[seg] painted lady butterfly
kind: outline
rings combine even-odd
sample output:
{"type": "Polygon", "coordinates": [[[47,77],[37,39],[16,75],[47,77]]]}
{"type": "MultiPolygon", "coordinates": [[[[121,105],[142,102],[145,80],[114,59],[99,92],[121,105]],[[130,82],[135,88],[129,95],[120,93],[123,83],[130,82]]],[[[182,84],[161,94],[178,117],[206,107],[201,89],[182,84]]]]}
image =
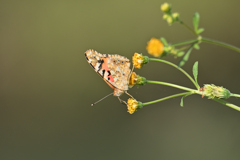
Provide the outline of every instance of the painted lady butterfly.
{"type": "Polygon", "coordinates": [[[113,95],[118,97],[121,102],[122,100],[121,101],[119,97],[120,96],[125,92],[129,95],[126,91],[128,90],[128,84],[131,72],[130,67],[130,60],[125,57],[118,55],[101,54],[96,51],[90,49],[85,52],[85,55],[88,62],[93,68],[103,79],[110,87],[114,90],[113,95]]]}

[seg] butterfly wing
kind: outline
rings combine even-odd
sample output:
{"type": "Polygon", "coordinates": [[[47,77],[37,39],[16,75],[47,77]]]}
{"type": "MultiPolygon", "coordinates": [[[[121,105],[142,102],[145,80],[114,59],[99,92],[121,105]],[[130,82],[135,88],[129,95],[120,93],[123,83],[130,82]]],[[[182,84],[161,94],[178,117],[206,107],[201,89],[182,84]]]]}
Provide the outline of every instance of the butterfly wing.
{"type": "MultiPolygon", "coordinates": [[[[128,80],[130,72],[131,72],[130,67],[130,61],[125,57],[117,55],[112,55],[97,53],[99,52],[90,49],[85,52],[85,55],[88,62],[94,69],[106,82],[109,86],[115,90],[124,91],[128,90],[128,80]]],[[[115,95],[119,95],[122,93],[119,93],[115,95]]]]}
{"type": "Polygon", "coordinates": [[[131,71],[130,68],[130,61],[125,57],[117,55],[109,55],[108,58],[107,64],[111,74],[114,80],[114,82],[109,81],[111,82],[110,83],[116,87],[116,88],[124,91],[128,90],[128,85],[129,75],[131,71]]]}

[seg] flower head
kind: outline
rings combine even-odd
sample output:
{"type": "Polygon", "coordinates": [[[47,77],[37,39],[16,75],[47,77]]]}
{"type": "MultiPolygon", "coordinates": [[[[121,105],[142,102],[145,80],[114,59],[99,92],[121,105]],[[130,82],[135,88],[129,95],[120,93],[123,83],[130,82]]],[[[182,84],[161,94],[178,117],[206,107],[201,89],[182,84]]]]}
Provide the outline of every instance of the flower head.
{"type": "Polygon", "coordinates": [[[139,109],[143,107],[141,102],[138,101],[132,98],[129,98],[127,103],[128,111],[131,115],[132,114],[139,109]]]}
{"type": "Polygon", "coordinates": [[[168,24],[171,25],[172,25],[174,21],[172,17],[173,16],[170,16],[166,19],[168,24]]]}
{"type": "Polygon", "coordinates": [[[179,13],[176,12],[172,14],[173,19],[176,21],[179,19],[179,13]]]}
{"type": "Polygon", "coordinates": [[[217,86],[216,86],[213,84],[209,85],[211,84],[206,84],[205,86],[204,84],[203,91],[203,95],[207,96],[210,99],[212,99],[216,97],[217,98],[222,98],[226,99],[230,97],[231,95],[230,91],[225,88],[217,86]]]}
{"type": "Polygon", "coordinates": [[[166,12],[170,12],[171,8],[170,4],[166,3],[162,4],[160,8],[163,12],[168,13],[166,12]]]}
{"type": "Polygon", "coordinates": [[[148,63],[149,59],[147,56],[142,56],[142,54],[137,53],[136,52],[132,58],[133,63],[134,67],[139,69],[143,66],[141,65],[148,63]]]}
{"type": "Polygon", "coordinates": [[[129,86],[130,88],[134,86],[136,84],[137,74],[134,72],[132,72],[132,73],[129,80],[129,86]]]}
{"type": "Polygon", "coordinates": [[[150,38],[152,39],[148,42],[148,44],[146,48],[148,51],[148,53],[156,57],[159,57],[164,51],[164,46],[162,42],[158,39],[154,38],[150,38]]]}
{"type": "Polygon", "coordinates": [[[146,78],[142,77],[138,75],[134,72],[132,72],[132,73],[129,80],[129,87],[131,88],[135,85],[144,85],[146,82],[146,78]]]}
{"type": "Polygon", "coordinates": [[[170,15],[166,14],[164,14],[163,17],[164,20],[167,20],[170,15]]]}

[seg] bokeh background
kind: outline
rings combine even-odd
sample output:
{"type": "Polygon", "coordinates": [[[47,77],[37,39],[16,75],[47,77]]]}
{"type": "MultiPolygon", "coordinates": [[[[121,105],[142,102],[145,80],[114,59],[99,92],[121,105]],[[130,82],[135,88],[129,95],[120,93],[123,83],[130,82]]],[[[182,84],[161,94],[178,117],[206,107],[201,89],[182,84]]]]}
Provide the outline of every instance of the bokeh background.
{"type": "MultiPolygon", "coordinates": [[[[125,105],[120,104],[117,98],[112,96],[92,107],[89,105],[113,91],[94,71],[85,60],[84,52],[88,49],[94,49],[101,53],[118,54],[131,58],[135,51],[146,55],[146,45],[151,37],[164,37],[170,42],[174,43],[195,38],[192,34],[181,25],[175,24],[170,27],[162,18],[160,5],[166,1],[156,0],[123,0],[119,1],[105,0],[72,0],[64,1],[44,0],[40,1],[32,0],[0,0],[0,160],[47,160],[112,159],[116,160],[129,159],[157,159],[200,160],[204,159],[215,160],[238,160],[240,156],[240,113],[237,111],[198,95],[188,96],[184,101],[184,107],[180,107],[180,97],[147,106],[132,115],[128,114],[125,105]]],[[[193,13],[198,11],[201,17],[199,26],[205,28],[204,36],[232,44],[240,47],[240,34],[239,9],[240,1],[232,0],[227,1],[223,0],[216,1],[202,0],[170,0],[174,12],[179,12],[182,19],[191,26],[193,13]]],[[[194,50],[187,64],[183,67],[188,73],[192,73],[192,66],[195,61],[199,61],[199,85],[210,83],[226,87],[233,93],[240,93],[239,83],[240,53],[218,46],[202,43],[198,51],[194,50]]],[[[156,80],[169,82],[193,88],[192,84],[182,73],[168,65],[155,62],[151,62],[136,72],[150,80],[156,80]]],[[[148,84],[139,88],[135,87],[128,92],[140,101],[146,102],[181,92],[181,90],[159,85],[148,84]]],[[[228,101],[240,106],[240,98],[231,98],[228,101]]],[[[170,56],[165,59],[177,64],[179,60],[170,56]]],[[[128,96],[125,95],[121,98],[127,100],[128,96]]]]}

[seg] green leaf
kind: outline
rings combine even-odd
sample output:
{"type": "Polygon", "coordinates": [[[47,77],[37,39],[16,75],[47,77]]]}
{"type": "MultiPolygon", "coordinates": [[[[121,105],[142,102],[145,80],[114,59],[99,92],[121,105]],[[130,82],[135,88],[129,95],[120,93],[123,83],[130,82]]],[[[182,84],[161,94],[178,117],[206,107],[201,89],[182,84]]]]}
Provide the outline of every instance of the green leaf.
{"type": "Polygon", "coordinates": [[[198,70],[198,61],[196,61],[193,66],[193,69],[192,69],[195,80],[197,83],[198,70]]]}
{"type": "Polygon", "coordinates": [[[195,43],[193,47],[198,50],[200,49],[200,45],[199,47],[198,43],[195,43]]]}
{"type": "Polygon", "coordinates": [[[183,100],[185,97],[184,95],[181,99],[180,106],[183,107],[183,100]]]}
{"type": "Polygon", "coordinates": [[[192,46],[191,48],[189,48],[187,52],[183,57],[181,61],[180,61],[178,66],[181,67],[188,61],[190,54],[193,48],[192,46]]]}
{"type": "Polygon", "coordinates": [[[169,45],[168,44],[165,38],[161,37],[160,39],[161,41],[164,45],[165,46],[169,45]]]}
{"type": "Polygon", "coordinates": [[[198,61],[196,61],[193,66],[193,69],[192,69],[195,81],[198,87],[197,86],[198,90],[200,88],[197,81],[198,73],[198,61]]]}
{"type": "Polygon", "coordinates": [[[204,28],[200,28],[197,30],[197,34],[199,34],[203,32],[204,30],[204,28]]]}
{"type": "Polygon", "coordinates": [[[178,57],[182,57],[184,55],[184,51],[180,51],[182,52],[178,52],[177,55],[178,57]]]}
{"type": "Polygon", "coordinates": [[[165,51],[160,55],[160,58],[162,58],[168,55],[169,53],[165,51]]]}
{"type": "Polygon", "coordinates": [[[180,106],[183,107],[183,99],[188,96],[192,94],[193,93],[188,93],[181,98],[180,106]]]}
{"type": "Polygon", "coordinates": [[[198,12],[196,12],[193,17],[193,24],[195,32],[197,33],[198,29],[200,16],[198,12]]]}

